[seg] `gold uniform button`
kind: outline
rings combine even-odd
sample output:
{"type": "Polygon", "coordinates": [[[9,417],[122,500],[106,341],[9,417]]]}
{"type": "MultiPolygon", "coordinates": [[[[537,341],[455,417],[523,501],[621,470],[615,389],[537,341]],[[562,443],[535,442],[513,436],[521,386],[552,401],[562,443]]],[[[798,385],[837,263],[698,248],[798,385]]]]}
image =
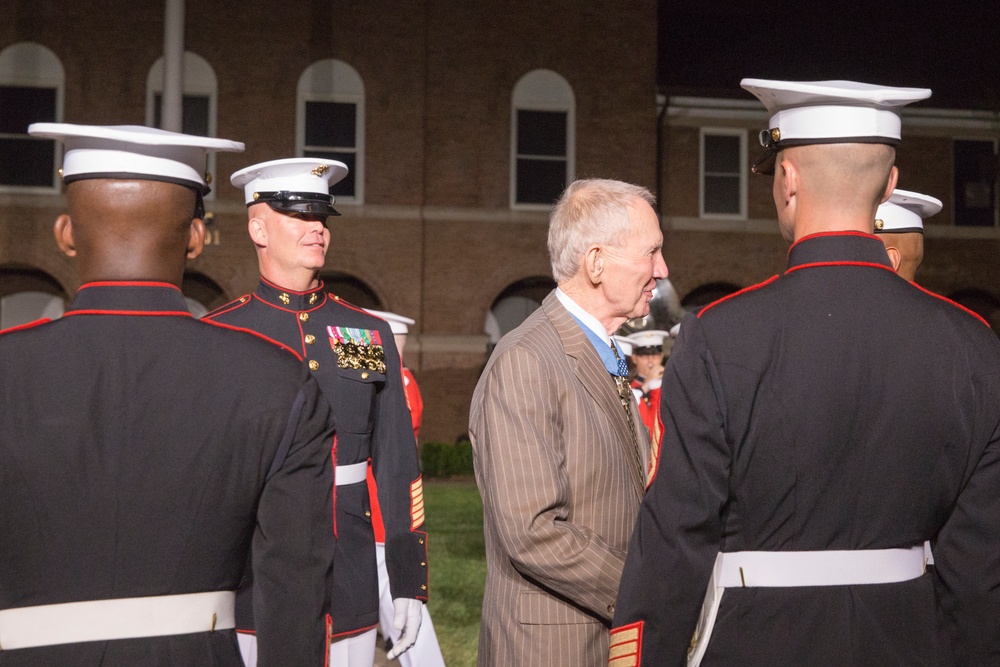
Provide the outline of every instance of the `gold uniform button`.
{"type": "Polygon", "coordinates": [[[420,565],[422,566],[420,567],[426,567],[426,563],[425,561],[421,561],[420,565]]]}
{"type": "Polygon", "coordinates": [[[366,517],[370,517],[371,515],[371,511],[365,511],[365,515],[366,517]]]}
{"type": "Polygon", "coordinates": [[[366,371],[365,371],[361,373],[361,378],[364,379],[368,379],[369,375],[370,374],[366,371]]]}
{"type": "Polygon", "coordinates": [[[309,317],[308,313],[303,312],[299,314],[299,317],[300,321],[304,322],[308,321],[309,317]]]}
{"type": "Polygon", "coordinates": [[[318,361],[316,360],[310,360],[308,365],[311,370],[314,371],[318,370],[318,369],[320,365],[318,361]]]}
{"type": "Polygon", "coordinates": [[[427,586],[424,584],[421,585],[421,590],[425,591],[427,590],[427,586]]]}
{"type": "Polygon", "coordinates": [[[419,544],[422,545],[424,544],[424,540],[423,538],[419,538],[418,541],[419,544]]]}
{"type": "Polygon", "coordinates": [[[315,336],[311,334],[307,334],[304,339],[305,343],[310,345],[315,343],[315,336]]]}

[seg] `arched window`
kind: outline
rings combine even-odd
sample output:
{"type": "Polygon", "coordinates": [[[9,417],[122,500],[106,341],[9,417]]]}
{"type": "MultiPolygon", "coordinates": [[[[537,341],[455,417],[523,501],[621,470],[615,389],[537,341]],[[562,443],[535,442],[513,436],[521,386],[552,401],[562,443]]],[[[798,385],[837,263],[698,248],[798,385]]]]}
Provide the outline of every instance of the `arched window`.
{"type": "MultiPolygon", "coordinates": [[[[183,62],[182,132],[198,136],[215,137],[217,132],[217,78],[211,65],[202,57],[186,51],[183,62]]],[[[164,57],[160,57],[151,67],[147,76],[146,99],[146,125],[158,128],[162,127],[162,106],[164,71],[164,57]]],[[[207,168],[215,183],[215,152],[209,152],[207,168]]]]}
{"type": "Polygon", "coordinates": [[[575,176],[575,98],[571,87],[566,79],[551,70],[540,69],[528,73],[517,82],[512,93],[510,203],[513,208],[550,208],[575,176]]]}
{"type": "Polygon", "coordinates": [[[357,71],[346,63],[333,59],[325,59],[312,64],[300,76],[297,89],[297,154],[306,157],[318,157],[341,161],[350,168],[347,177],[332,186],[330,190],[337,200],[346,203],[362,204],[364,197],[364,140],[365,94],[363,81],[357,71]]]}
{"type": "Polygon", "coordinates": [[[51,50],[37,43],[21,42],[0,50],[0,156],[0,191],[23,190],[58,192],[60,185],[58,178],[59,146],[53,140],[30,137],[27,133],[28,125],[35,122],[61,122],[63,113],[64,71],[58,58],[51,50]]]}
{"type": "Polygon", "coordinates": [[[59,283],[44,271],[19,265],[0,268],[0,330],[45,318],[56,319],[62,316],[65,306],[67,295],[59,283]]]}
{"type": "Polygon", "coordinates": [[[725,282],[715,282],[702,285],[694,289],[685,296],[681,303],[685,310],[696,310],[715,301],[738,291],[741,289],[739,286],[725,282]]]}
{"type": "Polygon", "coordinates": [[[227,300],[222,288],[214,281],[201,273],[194,271],[185,271],[181,288],[190,311],[194,317],[200,318],[212,310],[225,304],[227,300]]]}
{"type": "Polygon", "coordinates": [[[538,308],[545,297],[557,285],[550,277],[536,276],[517,281],[503,290],[493,303],[485,321],[484,330],[490,339],[490,350],[505,335],[517,327],[533,312],[538,308]]]}
{"type": "Polygon", "coordinates": [[[349,274],[341,272],[324,272],[319,276],[324,283],[325,291],[335,295],[355,306],[366,309],[383,310],[384,306],[375,291],[365,282],[349,274]]]}

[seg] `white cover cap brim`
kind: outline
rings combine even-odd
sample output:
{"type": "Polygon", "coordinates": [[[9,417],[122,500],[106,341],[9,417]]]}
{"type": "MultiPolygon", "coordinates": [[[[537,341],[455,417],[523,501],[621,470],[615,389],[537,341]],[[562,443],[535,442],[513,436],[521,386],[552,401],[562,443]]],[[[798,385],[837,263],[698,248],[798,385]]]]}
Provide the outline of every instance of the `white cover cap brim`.
{"type": "Polygon", "coordinates": [[[366,309],[366,312],[385,320],[389,323],[393,334],[407,334],[409,325],[415,324],[415,320],[404,316],[389,312],[370,309],[366,309]]]}
{"type": "Polygon", "coordinates": [[[28,128],[29,135],[59,140],[65,145],[62,173],[64,181],[69,182],[83,178],[150,178],[204,187],[206,161],[208,152],[238,152],[244,149],[244,143],[222,139],[189,135],[142,126],[92,126],[63,123],[33,123],[28,128]]]}
{"type": "Polygon", "coordinates": [[[875,218],[875,232],[923,232],[923,219],[936,214],[942,209],[943,205],[941,201],[931,196],[905,190],[895,189],[889,200],[878,207],[875,218]]]}
{"type": "Polygon", "coordinates": [[[669,338],[669,332],[661,330],[647,330],[631,333],[628,338],[635,348],[649,348],[647,347],[661,348],[665,339],[669,338]]]}

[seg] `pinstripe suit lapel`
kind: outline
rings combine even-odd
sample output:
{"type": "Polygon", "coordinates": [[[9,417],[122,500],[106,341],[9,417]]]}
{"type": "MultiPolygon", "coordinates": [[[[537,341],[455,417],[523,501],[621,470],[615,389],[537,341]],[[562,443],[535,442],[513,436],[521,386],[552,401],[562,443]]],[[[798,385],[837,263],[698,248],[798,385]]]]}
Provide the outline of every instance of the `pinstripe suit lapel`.
{"type": "MultiPolygon", "coordinates": [[[[624,445],[631,461],[635,453],[631,435],[622,405],[618,397],[617,386],[590,341],[572,316],[558,300],[553,292],[547,296],[542,305],[545,313],[556,329],[566,354],[572,360],[571,364],[582,385],[606,415],[613,426],[620,442],[624,445]]],[[[634,407],[633,414],[638,410],[634,407]]]]}

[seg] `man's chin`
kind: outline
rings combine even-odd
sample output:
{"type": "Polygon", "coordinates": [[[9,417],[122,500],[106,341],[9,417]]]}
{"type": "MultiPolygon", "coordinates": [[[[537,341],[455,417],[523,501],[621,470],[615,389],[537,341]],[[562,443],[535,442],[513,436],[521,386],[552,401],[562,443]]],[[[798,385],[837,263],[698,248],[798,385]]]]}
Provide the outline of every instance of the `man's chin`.
{"type": "Polygon", "coordinates": [[[628,319],[635,319],[647,316],[650,312],[650,308],[649,301],[644,298],[642,303],[635,308],[632,313],[628,315],[628,319]]]}

